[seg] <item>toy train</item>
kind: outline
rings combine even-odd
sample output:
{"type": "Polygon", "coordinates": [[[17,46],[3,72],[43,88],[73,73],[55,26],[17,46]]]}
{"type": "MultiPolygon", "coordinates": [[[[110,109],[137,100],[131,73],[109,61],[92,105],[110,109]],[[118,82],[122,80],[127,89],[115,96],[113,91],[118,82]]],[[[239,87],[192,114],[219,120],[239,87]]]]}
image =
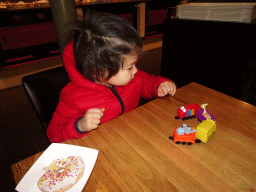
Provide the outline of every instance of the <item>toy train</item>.
{"type": "Polygon", "coordinates": [[[193,103],[191,104],[187,104],[183,106],[180,107],[177,111],[177,116],[174,118],[179,119],[183,119],[181,120],[190,119],[196,117],[196,115],[197,115],[200,108],[198,104],[193,103]]]}
{"type": "Polygon", "coordinates": [[[215,116],[211,114],[208,110],[205,109],[208,104],[202,104],[200,109],[199,105],[195,103],[190,103],[192,104],[187,104],[183,106],[180,107],[177,111],[177,116],[175,116],[175,119],[180,119],[184,120],[189,119],[196,118],[200,121],[207,120],[205,119],[210,119],[215,121],[215,116]]]}
{"type": "Polygon", "coordinates": [[[201,142],[200,140],[196,140],[195,138],[195,134],[196,130],[191,130],[191,127],[188,126],[184,123],[182,127],[176,128],[173,133],[173,136],[170,136],[169,139],[173,140],[176,144],[180,144],[180,143],[184,145],[187,144],[187,145],[191,145],[196,143],[200,143],[201,142]]]}
{"type": "Polygon", "coordinates": [[[191,145],[195,143],[200,143],[201,141],[205,143],[213,136],[216,131],[216,126],[215,121],[208,119],[207,119],[203,121],[195,128],[197,129],[193,130],[192,131],[191,127],[187,126],[184,122],[183,126],[178,128],[174,129],[173,136],[170,136],[169,139],[173,140],[176,144],[191,145]]]}
{"type": "Polygon", "coordinates": [[[182,127],[176,128],[173,132],[173,136],[170,136],[169,139],[173,140],[176,144],[191,145],[195,143],[200,143],[201,141],[205,143],[213,136],[216,131],[215,116],[212,114],[207,110],[206,109],[207,103],[201,105],[201,110],[200,107],[195,103],[191,103],[180,107],[177,111],[177,116],[174,118],[184,120],[194,118],[196,117],[201,123],[197,126],[195,130],[193,130],[188,126],[184,123],[182,127]]]}

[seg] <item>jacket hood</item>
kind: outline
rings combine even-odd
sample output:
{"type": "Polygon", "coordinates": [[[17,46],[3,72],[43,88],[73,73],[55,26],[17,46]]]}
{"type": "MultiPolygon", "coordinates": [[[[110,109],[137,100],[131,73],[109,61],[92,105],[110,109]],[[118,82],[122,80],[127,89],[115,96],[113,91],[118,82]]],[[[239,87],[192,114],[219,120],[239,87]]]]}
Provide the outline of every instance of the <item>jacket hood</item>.
{"type": "Polygon", "coordinates": [[[85,88],[85,87],[91,89],[101,91],[102,89],[106,89],[106,87],[105,85],[101,85],[90,81],[81,75],[77,69],[76,68],[76,63],[74,54],[73,49],[73,40],[71,40],[67,45],[64,50],[63,55],[63,60],[64,66],[68,74],[70,81],[76,84],[77,86],[85,88]]]}

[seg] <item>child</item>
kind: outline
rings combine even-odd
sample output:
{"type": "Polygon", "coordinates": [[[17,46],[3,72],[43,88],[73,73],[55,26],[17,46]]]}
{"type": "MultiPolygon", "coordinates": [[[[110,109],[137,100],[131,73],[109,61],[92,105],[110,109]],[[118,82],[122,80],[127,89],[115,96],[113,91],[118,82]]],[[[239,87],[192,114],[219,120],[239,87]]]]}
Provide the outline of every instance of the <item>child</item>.
{"type": "Polygon", "coordinates": [[[60,95],[59,102],[48,127],[47,132],[50,142],[62,142],[66,140],[80,138],[84,136],[94,129],[100,124],[115,118],[124,113],[128,112],[137,107],[141,97],[145,98],[162,97],[168,94],[174,95],[176,91],[176,85],[168,79],[158,76],[150,75],[137,69],[135,65],[139,56],[142,52],[142,41],[133,26],[127,21],[114,15],[106,13],[97,13],[86,17],[83,21],[77,21],[69,26],[74,32],[74,37],[65,48],[63,54],[63,63],[71,81],[62,91],[60,95]]]}

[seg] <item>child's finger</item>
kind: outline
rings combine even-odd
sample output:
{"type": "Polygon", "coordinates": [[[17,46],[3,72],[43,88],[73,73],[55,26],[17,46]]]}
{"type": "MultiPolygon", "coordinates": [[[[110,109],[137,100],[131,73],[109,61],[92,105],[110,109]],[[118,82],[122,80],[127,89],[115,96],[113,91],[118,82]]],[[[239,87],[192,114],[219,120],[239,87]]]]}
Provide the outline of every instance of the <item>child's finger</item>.
{"type": "Polygon", "coordinates": [[[94,125],[99,125],[100,123],[100,119],[93,119],[91,123],[94,125]]]}
{"type": "Polygon", "coordinates": [[[172,85],[171,84],[170,90],[168,94],[169,94],[173,96],[175,93],[175,87],[172,85]]]}
{"type": "Polygon", "coordinates": [[[169,83],[166,89],[168,90],[168,93],[166,93],[173,96],[176,92],[176,87],[174,83],[170,82],[169,83]]]}
{"type": "Polygon", "coordinates": [[[91,108],[93,109],[89,109],[87,112],[91,114],[98,114],[102,117],[105,109],[103,107],[102,109],[96,108],[91,108]]]}
{"type": "Polygon", "coordinates": [[[175,84],[173,84],[173,87],[172,96],[176,95],[175,94],[177,89],[175,84]]]}
{"type": "Polygon", "coordinates": [[[161,87],[159,87],[157,92],[158,96],[159,97],[163,97],[165,95],[163,89],[162,91],[161,87]]]}
{"type": "Polygon", "coordinates": [[[158,97],[162,97],[165,96],[163,92],[158,92],[158,97]]]}
{"type": "Polygon", "coordinates": [[[168,90],[166,85],[164,83],[160,85],[158,89],[158,95],[159,97],[163,97],[168,94],[168,90]]]}

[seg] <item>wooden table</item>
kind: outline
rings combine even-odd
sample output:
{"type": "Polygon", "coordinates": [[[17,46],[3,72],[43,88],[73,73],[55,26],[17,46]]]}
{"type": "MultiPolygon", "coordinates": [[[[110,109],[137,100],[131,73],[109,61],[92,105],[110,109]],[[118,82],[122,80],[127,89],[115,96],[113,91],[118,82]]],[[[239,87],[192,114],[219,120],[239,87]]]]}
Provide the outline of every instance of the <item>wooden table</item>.
{"type": "MultiPolygon", "coordinates": [[[[159,98],[142,106],[111,121],[100,125],[97,130],[92,131],[89,135],[83,138],[75,140],[70,140],[63,143],[89,147],[99,150],[99,155],[91,175],[83,191],[113,191],[117,192],[122,191],[126,192],[131,191],[169,191],[215,191],[219,192],[242,191],[256,191],[256,107],[205,87],[196,83],[192,83],[179,89],[174,97],[159,98]],[[183,122],[182,120],[174,118],[179,107],[186,103],[195,103],[199,104],[208,103],[207,109],[216,116],[217,131],[213,137],[206,143],[194,144],[190,146],[186,145],[178,145],[168,138],[172,135],[174,129],[181,126],[183,122]]],[[[17,184],[42,153],[39,153],[24,160],[12,165],[12,169],[16,183],[17,184]]],[[[195,127],[200,123],[195,119],[185,121],[189,125],[195,127]]]]}

